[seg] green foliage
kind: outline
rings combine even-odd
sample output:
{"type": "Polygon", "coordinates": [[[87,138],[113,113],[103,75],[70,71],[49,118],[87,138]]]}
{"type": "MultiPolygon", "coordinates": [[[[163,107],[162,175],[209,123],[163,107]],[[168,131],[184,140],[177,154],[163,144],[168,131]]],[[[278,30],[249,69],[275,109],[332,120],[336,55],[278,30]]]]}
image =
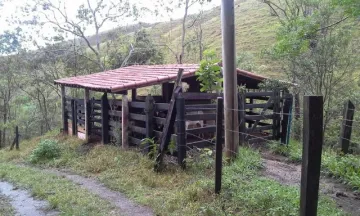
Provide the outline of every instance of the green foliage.
{"type": "Polygon", "coordinates": [[[292,85],[290,83],[279,80],[273,79],[268,79],[262,82],[258,85],[260,89],[267,90],[288,90],[292,85]]]}
{"type": "Polygon", "coordinates": [[[48,160],[54,159],[60,156],[61,152],[61,150],[59,146],[57,141],[52,139],[47,139],[40,141],[40,142],[37,147],[33,150],[29,158],[29,161],[32,163],[46,162],[48,160]]]}
{"type": "Polygon", "coordinates": [[[351,154],[346,155],[338,154],[332,150],[328,150],[323,153],[322,158],[322,167],[324,172],[331,176],[338,178],[354,188],[355,189],[360,189],[360,160],[359,156],[355,155],[349,155],[351,154]]]}
{"type": "Polygon", "coordinates": [[[294,140],[290,140],[290,143],[287,145],[281,145],[277,142],[269,142],[268,146],[269,146],[271,152],[275,154],[281,155],[287,157],[288,157],[289,161],[297,163],[302,161],[302,147],[300,143],[294,140]]]}
{"type": "MultiPolygon", "coordinates": [[[[155,157],[153,156],[157,155],[158,151],[158,145],[155,140],[155,138],[146,138],[142,139],[142,140],[140,144],[141,147],[142,145],[142,148],[150,148],[150,152],[147,154],[151,157],[155,157]]],[[[146,151],[149,149],[145,149],[146,151]]]]}
{"type": "Polygon", "coordinates": [[[194,148],[188,155],[186,159],[185,160],[187,165],[193,169],[194,170],[202,169],[206,169],[213,168],[215,161],[214,155],[215,157],[215,155],[213,150],[208,148],[194,148]]]}
{"type": "Polygon", "coordinates": [[[122,136],[121,123],[117,121],[114,128],[115,140],[115,145],[120,147],[122,144],[122,136]]]}
{"type": "Polygon", "coordinates": [[[204,53],[204,58],[205,59],[200,62],[200,67],[197,72],[196,70],[197,80],[201,82],[201,89],[199,89],[203,92],[207,92],[220,91],[222,90],[222,85],[223,79],[221,73],[221,68],[218,64],[220,60],[216,58],[216,54],[215,51],[211,50],[205,50],[204,53]]]}
{"type": "Polygon", "coordinates": [[[244,70],[249,71],[251,72],[256,70],[256,66],[254,62],[254,56],[251,54],[247,52],[241,52],[237,54],[237,57],[236,62],[237,68],[244,70]]]}
{"type": "Polygon", "coordinates": [[[360,15],[360,1],[356,0],[332,0],[335,5],[338,5],[342,7],[349,16],[353,16],[354,18],[358,18],[360,15]]]}

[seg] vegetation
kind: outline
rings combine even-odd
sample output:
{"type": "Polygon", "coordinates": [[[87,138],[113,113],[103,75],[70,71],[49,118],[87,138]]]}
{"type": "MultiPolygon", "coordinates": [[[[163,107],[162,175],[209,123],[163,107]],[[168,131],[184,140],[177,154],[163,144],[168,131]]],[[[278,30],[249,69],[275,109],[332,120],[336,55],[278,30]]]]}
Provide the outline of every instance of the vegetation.
{"type": "Polygon", "coordinates": [[[56,158],[60,156],[60,149],[58,145],[57,141],[48,139],[44,140],[42,140],[38,145],[32,152],[29,158],[29,161],[32,163],[37,163],[42,162],[56,158]]]}
{"type": "Polygon", "coordinates": [[[204,60],[202,60],[200,64],[200,68],[196,72],[197,80],[200,81],[201,88],[200,91],[205,92],[211,92],[215,91],[220,92],[222,89],[222,84],[223,80],[221,72],[221,68],[219,65],[220,60],[216,58],[216,54],[214,50],[205,50],[204,53],[204,60]]]}
{"type": "Polygon", "coordinates": [[[1,194],[0,197],[0,215],[3,216],[11,216],[15,215],[13,207],[11,206],[9,198],[1,194]]]}
{"type": "MultiPolygon", "coordinates": [[[[213,164],[207,161],[214,161],[208,149],[196,163],[205,166],[194,166],[189,163],[186,172],[170,164],[163,173],[153,173],[153,162],[141,154],[133,151],[124,151],[114,146],[98,145],[87,151],[83,151],[84,147],[80,141],[71,137],[65,137],[48,134],[46,139],[57,139],[62,151],[60,157],[42,164],[41,166],[66,168],[84,175],[95,176],[109,188],[125,193],[129,197],[138,202],[152,207],[157,214],[174,215],[223,215],[227,214],[250,215],[297,215],[299,204],[299,192],[297,188],[286,186],[260,176],[262,166],[259,152],[246,148],[241,148],[239,158],[231,165],[224,167],[223,182],[223,190],[219,197],[214,195],[214,172],[213,164]]],[[[55,177],[45,177],[39,174],[44,179],[38,179],[37,171],[35,181],[28,172],[34,172],[33,168],[23,168],[19,170],[8,162],[26,162],[28,157],[37,145],[38,139],[23,142],[22,151],[14,151],[0,150],[1,172],[8,173],[5,178],[14,182],[19,182],[25,186],[36,184],[43,185],[45,181],[49,181],[55,177]]],[[[329,198],[321,197],[319,207],[319,215],[343,215],[340,211],[336,209],[335,204],[329,198]]],[[[40,188],[42,196],[47,199],[52,196],[63,196],[45,193],[48,189],[40,188]]],[[[66,208],[62,202],[62,198],[57,206],[62,208],[66,208]]],[[[54,191],[53,186],[47,182],[46,187],[54,191]]],[[[83,200],[84,198],[75,197],[70,199],[76,199],[83,200]]],[[[86,205],[81,209],[87,209],[86,205]]],[[[64,183],[67,188],[68,183],[64,183]]]]}

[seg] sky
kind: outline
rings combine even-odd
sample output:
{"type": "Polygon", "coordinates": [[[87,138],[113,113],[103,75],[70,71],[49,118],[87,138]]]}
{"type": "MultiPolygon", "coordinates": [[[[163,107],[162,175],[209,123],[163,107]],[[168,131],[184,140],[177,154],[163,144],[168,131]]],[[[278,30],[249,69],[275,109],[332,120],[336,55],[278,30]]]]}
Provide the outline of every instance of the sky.
{"type": "MultiPolygon", "coordinates": [[[[136,23],[140,21],[150,23],[165,21],[169,21],[171,19],[178,19],[183,17],[184,12],[184,8],[177,8],[171,13],[163,13],[162,12],[163,16],[147,15],[141,17],[136,21],[128,19],[129,20],[124,19],[121,23],[117,23],[107,22],[101,30],[104,31],[116,28],[120,26],[124,26],[129,25],[136,23]]],[[[0,0],[4,4],[0,11],[0,33],[6,30],[12,30],[18,26],[9,23],[5,20],[11,19],[11,16],[15,15],[19,15],[19,7],[24,6],[30,0],[0,0]]],[[[75,17],[76,9],[82,4],[86,2],[86,0],[50,0],[53,2],[63,1],[66,6],[66,11],[69,17],[75,17]]],[[[204,6],[196,5],[198,4],[192,6],[189,11],[189,14],[193,14],[199,12],[200,9],[206,10],[210,9],[221,4],[221,0],[212,0],[212,2],[208,3],[204,6]]],[[[151,10],[155,9],[154,0],[130,0],[131,3],[135,3],[151,10]]],[[[40,29],[42,35],[52,35],[53,31],[51,27],[40,29]]],[[[85,33],[88,35],[94,34],[94,31],[89,30],[85,33]]],[[[89,0],[94,3],[99,0],[89,0]]],[[[104,0],[104,2],[112,0],[104,0]]],[[[31,34],[31,32],[28,33],[31,34]]]]}

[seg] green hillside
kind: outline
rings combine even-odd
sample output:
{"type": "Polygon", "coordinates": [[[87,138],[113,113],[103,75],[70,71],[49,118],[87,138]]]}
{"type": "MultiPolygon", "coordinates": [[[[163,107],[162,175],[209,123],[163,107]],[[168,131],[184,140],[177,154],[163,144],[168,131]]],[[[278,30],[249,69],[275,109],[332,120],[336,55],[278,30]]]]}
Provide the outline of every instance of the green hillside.
{"type": "MultiPolygon", "coordinates": [[[[265,70],[267,75],[277,75],[275,67],[271,64],[260,58],[260,54],[262,50],[270,46],[275,41],[275,31],[277,22],[276,18],[270,15],[268,7],[259,1],[255,0],[246,0],[244,1],[236,1],[235,6],[236,42],[236,47],[237,53],[246,52],[253,54],[255,58],[254,60],[257,66],[262,66],[265,70]]],[[[220,7],[216,7],[204,14],[204,18],[202,23],[204,44],[206,48],[215,49],[221,57],[221,26],[220,7]]],[[[176,21],[172,23],[161,23],[148,28],[156,41],[169,43],[175,52],[180,52],[181,46],[181,22],[176,21]]],[[[199,62],[199,56],[197,50],[196,51],[192,51],[185,56],[185,62],[194,63],[199,62]]],[[[165,56],[166,63],[175,63],[176,60],[171,52],[167,48],[163,49],[165,56]]],[[[187,36],[188,41],[194,33],[194,30],[189,30],[187,36]]],[[[190,17],[189,25],[192,20],[190,17]]]]}

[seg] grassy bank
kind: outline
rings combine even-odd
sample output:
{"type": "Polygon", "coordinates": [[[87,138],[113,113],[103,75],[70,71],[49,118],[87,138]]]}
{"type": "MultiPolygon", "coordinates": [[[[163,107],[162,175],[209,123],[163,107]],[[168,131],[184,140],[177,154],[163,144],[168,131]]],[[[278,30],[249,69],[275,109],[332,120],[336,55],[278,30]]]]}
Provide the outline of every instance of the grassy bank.
{"type": "MultiPolygon", "coordinates": [[[[36,166],[57,167],[70,169],[78,173],[96,177],[109,188],[122,192],[135,201],[152,207],[157,214],[162,215],[224,215],[228,214],[245,215],[298,215],[299,197],[299,190],[293,187],[285,186],[261,176],[259,172],[262,168],[260,153],[243,147],[238,158],[231,166],[225,166],[223,177],[223,189],[221,194],[216,197],[213,191],[214,185],[213,177],[212,158],[204,155],[196,164],[189,163],[187,171],[182,171],[175,165],[168,165],[163,173],[157,174],[152,171],[153,162],[135,151],[124,151],[114,146],[108,146],[98,145],[90,149],[85,148],[79,140],[50,134],[42,138],[56,140],[60,149],[60,155],[54,159],[39,162],[36,166]]],[[[20,152],[1,150],[0,157],[2,161],[28,163],[32,150],[38,145],[40,138],[23,142],[20,152]]],[[[321,197],[319,205],[319,215],[342,215],[341,211],[336,208],[332,200],[321,197]]],[[[22,173],[27,177],[31,173],[22,173]]],[[[12,178],[15,182],[20,179],[12,178]]]]}
{"type": "MultiPolygon", "coordinates": [[[[0,178],[13,183],[21,187],[29,189],[34,197],[48,201],[50,205],[50,208],[59,210],[62,215],[113,215],[113,209],[110,204],[95,196],[71,182],[60,177],[51,174],[45,173],[33,168],[17,166],[9,163],[0,163],[0,178]]],[[[12,210],[8,206],[6,202],[1,205],[1,212],[4,215],[11,215],[12,210]],[[4,204],[6,208],[3,208],[4,204]]]]}

